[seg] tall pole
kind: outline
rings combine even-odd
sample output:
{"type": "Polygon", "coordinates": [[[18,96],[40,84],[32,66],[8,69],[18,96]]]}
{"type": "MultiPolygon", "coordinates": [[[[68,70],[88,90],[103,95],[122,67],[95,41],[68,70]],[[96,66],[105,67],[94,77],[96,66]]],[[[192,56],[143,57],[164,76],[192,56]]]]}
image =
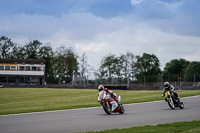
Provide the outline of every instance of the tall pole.
{"type": "Polygon", "coordinates": [[[179,84],[179,74],[178,76],[178,77],[177,81],[178,79],[177,83],[177,87],[179,84]]]}
{"type": "Polygon", "coordinates": [[[87,85],[89,85],[88,79],[89,81],[89,75],[87,75],[87,85]]]}
{"type": "Polygon", "coordinates": [[[162,73],[161,76],[161,88],[162,86],[162,81],[163,83],[162,78],[162,73]]]}
{"type": "Polygon", "coordinates": [[[127,84],[127,88],[129,88],[129,77],[128,75],[127,84]]]}
{"type": "Polygon", "coordinates": [[[96,73],[94,74],[95,76],[95,87],[97,84],[96,77],[96,73]]]}

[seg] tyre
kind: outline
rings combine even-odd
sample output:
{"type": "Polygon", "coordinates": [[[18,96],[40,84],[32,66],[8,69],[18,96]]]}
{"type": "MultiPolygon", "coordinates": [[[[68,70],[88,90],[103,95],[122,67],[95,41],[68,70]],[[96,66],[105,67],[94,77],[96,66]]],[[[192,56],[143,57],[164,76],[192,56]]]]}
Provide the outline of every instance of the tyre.
{"type": "Polygon", "coordinates": [[[168,99],[168,105],[169,105],[171,109],[175,109],[175,106],[173,101],[171,97],[168,99]]]}
{"type": "Polygon", "coordinates": [[[111,113],[111,108],[108,103],[108,107],[107,105],[104,101],[102,105],[104,110],[109,116],[111,113]]]}
{"type": "Polygon", "coordinates": [[[120,105],[120,109],[119,113],[122,114],[124,113],[124,109],[123,105],[120,105]]]}
{"type": "Polygon", "coordinates": [[[180,104],[179,108],[182,109],[184,108],[184,106],[183,102],[180,102],[180,104]]]}

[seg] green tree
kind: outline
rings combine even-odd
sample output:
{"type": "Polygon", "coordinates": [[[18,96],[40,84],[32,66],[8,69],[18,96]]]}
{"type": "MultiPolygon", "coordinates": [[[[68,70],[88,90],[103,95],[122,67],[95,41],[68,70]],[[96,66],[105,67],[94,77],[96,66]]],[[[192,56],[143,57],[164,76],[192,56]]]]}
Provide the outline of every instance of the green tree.
{"type": "Polygon", "coordinates": [[[1,36],[0,41],[0,58],[5,59],[11,58],[12,49],[17,45],[11,41],[12,40],[4,36],[1,36]]]}
{"type": "MultiPolygon", "coordinates": [[[[101,66],[98,70],[98,72],[94,72],[95,76],[97,76],[99,77],[100,82],[98,83],[104,84],[105,82],[104,81],[105,79],[104,78],[106,77],[107,71],[105,71],[101,66]]],[[[97,77],[95,77],[95,78],[96,78],[97,77]]]]}
{"type": "Polygon", "coordinates": [[[22,45],[21,47],[17,45],[16,44],[13,48],[13,49],[11,53],[11,58],[14,59],[25,59],[26,57],[26,50],[22,45]]]}
{"type": "Polygon", "coordinates": [[[146,82],[157,82],[158,78],[158,75],[161,73],[159,59],[153,54],[142,53],[144,54],[140,57],[141,56],[136,56],[137,60],[134,65],[135,71],[135,75],[138,82],[143,82],[144,80],[144,78],[146,78],[146,82]],[[148,78],[149,77],[151,78],[148,78]]]}
{"type": "Polygon", "coordinates": [[[85,51],[81,57],[80,62],[80,72],[83,77],[84,75],[87,71],[87,67],[89,66],[87,60],[88,59],[85,53],[85,51]]]}
{"type": "Polygon", "coordinates": [[[58,83],[61,83],[62,81],[71,82],[72,80],[72,78],[73,72],[78,70],[78,63],[77,59],[78,57],[72,50],[72,48],[66,48],[65,46],[61,46],[58,48],[57,49],[55,53],[54,62],[54,69],[55,77],[56,75],[58,79],[58,83]]]}
{"type": "Polygon", "coordinates": [[[123,53],[120,57],[120,62],[119,62],[121,65],[122,75],[124,78],[126,82],[128,78],[131,78],[133,80],[135,78],[134,73],[134,69],[133,65],[135,64],[135,58],[134,54],[130,53],[132,52],[128,52],[124,55],[123,53]]]}
{"type": "Polygon", "coordinates": [[[136,56],[135,55],[131,53],[127,53],[127,55],[129,59],[129,65],[130,63],[129,72],[129,76],[130,76],[132,81],[133,81],[135,80],[135,76],[134,65],[136,61],[136,56]]]}
{"type": "Polygon", "coordinates": [[[108,80],[110,84],[111,82],[112,75],[113,77],[116,72],[116,69],[118,61],[118,59],[114,56],[116,55],[110,54],[106,56],[102,59],[102,60],[100,68],[102,68],[100,69],[107,73],[106,76],[107,78],[108,76],[108,80]]]}
{"type": "Polygon", "coordinates": [[[53,69],[54,61],[53,63],[54,59],[54,53],[51,47],[46,45],[47,46],[41,46],[39,49],[38,54],[38,58],[40,59],[44,59],[45,61],[45,69],[46,67],[45,72],[46,82],[49,83],[56,83],[56,80],[54,72],[54,67],[53,69]]]}
{"type": "Polygon", "coordinates": [[[167,81],[175,81],[179,80],[179,77],[184,77],[185,72],[188,67],[190,63],[190,62],[184,59],[174,59],[172,60],[165,65],[163,73],[163,79],[167,81]]]}
{"type": "Polygon", "coordinates": [[[29,59],[38,59],[39,58],[39,54],[40,48],[42,44],[41,42],[37,40],[32,40],[34,41],[31,41],[27,44],[24,46],[26,51],[26,57],[24,58],[29,59]]]}
{"type": "Polygon", "coordinates": [[[127,80],[128,74],[128,66],[129,64],[127,55],[122,54],[119,58],[116,72],[119,74],[117,74],[119,79],[120,75],[121,76],[126,80],[127,80]]]}
{"type": "Polygon", "coordinates": [[[190,82],[194,81],[195,82],[199,82],[200,80],[200,62],[194,61],[192,63],[191,61],[185,72],[184,76],[184,80],[190,82]]]}
{"type": "Polygon", "coordinates": [[[110,54],[106,56],[102,59],[101,65],[99,71],[101,70],[102,76],[101,74],[101,78],[106,78],[107,76],[107,79],[110,84],[112,79],[114,83],[126,83],[128,78],[130,77],[134,78],[134,74],[133,65],[135,61],[135,57],[132,53],[128,52],[126,54],[122,54],[118,57],[117,58],[114,54],[110,54]]]}

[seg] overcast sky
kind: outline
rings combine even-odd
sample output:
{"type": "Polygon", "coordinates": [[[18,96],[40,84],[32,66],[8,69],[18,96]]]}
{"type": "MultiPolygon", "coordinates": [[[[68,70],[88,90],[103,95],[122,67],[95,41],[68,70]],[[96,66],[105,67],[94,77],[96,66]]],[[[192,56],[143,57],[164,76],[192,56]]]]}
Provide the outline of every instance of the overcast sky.
{"type": "Polygon", "coordinates": [[[200,0],[0,0],[0,36],[4,35],[19,44],[25,44],[31,40],[37,39],[44,44],[49,43],[54,47],[57,47],[61,45],[66,45],[66,47],[73,47],[73,49],[80,57],[85,51],[89,64],[97,69],[99,66],[102,58],[110,53],[117,55],[124,54],[128,51],[136,55],[141,55],[144,53],[154,54],[159,58],[162,68],[173,59],[178,59],[183,58],[190,61],[200,61],[200,0]]]}

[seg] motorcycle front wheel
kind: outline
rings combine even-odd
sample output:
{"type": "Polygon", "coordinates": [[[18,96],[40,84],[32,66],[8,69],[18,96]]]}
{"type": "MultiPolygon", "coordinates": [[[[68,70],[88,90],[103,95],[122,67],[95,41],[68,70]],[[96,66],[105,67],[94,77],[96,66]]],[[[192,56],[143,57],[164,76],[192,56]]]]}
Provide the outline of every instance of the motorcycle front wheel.
{"type": "Polygon", "coordinates": [[[180,104],[179,108],[182,109],[184,108],[184,106],[183,102],[180,102],[180,104]]]}
{"type": "Polygon", "coordinates": [[[111,114],[111,107],[110,107],[108,103],[108,105],[104,102],[103,101],[102,105],[105,112],[109,115],[111,114]]]}
{"type": "Polygon", "coordinates": [[[123,105],[120,105],[120,109],[119,113],[122,114],[124,113],[124,109],[123,105]]]}
{"type": "Polygon", "coordinates": [[[175,106],[173,101],[172,98],[169,98],[168,101],[168,105],[169,105],[171,109],[175,109],[175,106]]]}

